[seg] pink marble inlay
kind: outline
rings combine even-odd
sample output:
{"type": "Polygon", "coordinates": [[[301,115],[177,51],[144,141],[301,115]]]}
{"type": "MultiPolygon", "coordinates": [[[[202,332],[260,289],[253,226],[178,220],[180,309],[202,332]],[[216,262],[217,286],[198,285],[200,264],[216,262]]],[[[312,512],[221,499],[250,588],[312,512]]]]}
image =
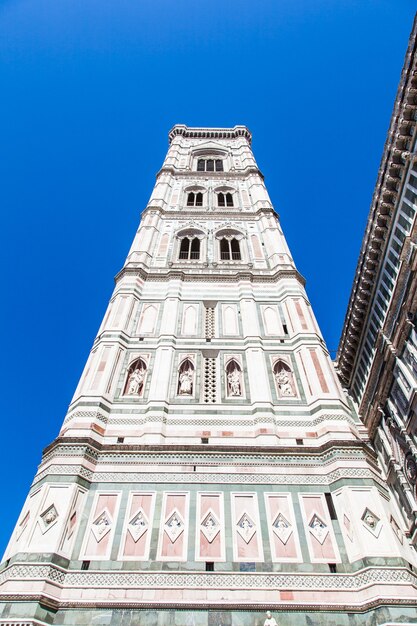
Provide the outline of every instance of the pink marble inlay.
{"type": "Polygon", "coordinates": [[[223,532],[220,507],[220,495],[207,495],[201,494],[200,508],[200,519],[202,524],[211,511],[214,515],[218,524],[220,524],[220,528],[215,537],[210,541],[206,536],[202,530],[200,530],[199,556],[200,558],[217,559],[222,557],[222,536],[223,532]]]}
{"type": "Polygon", "coordinates": [[[288,526],[285,532],[281,535],[273,531],[271,534],[273,542],[272,548],[275,560],[280,560],[295,559],[297,556],[297,548],[295,538],[296,529],[292,525],[292,518],[287,496],[268,496],[269,507],[270,511],[270,523],[273,527],[277,523],[277,519],[282,521],[283,525],[287,524],[288,526]],[[280,513],[283,518],[280,518],[280,513]]]}
{"type": "Polygon", "coordinates": [[[147,559],[148,534],[152,528],[152,518],[151,520],[153,494],[135,494],[132,498],[131,504],[128,515],[128,523],[125,534],[125,539],[123,552],[123,556],[134,557],[138,559],[147,559]],[[137,536],[135,532],[136,529],[134,525],[139,514],[140,516],[139,522],[143,524],[143,533],[139,527],[140,536],[137,536]],[[128,529],[132,520],[133,522],[131,530],[128,529]]]}
{"type": "Polygon", "coordinates": [[[163,527],[162,532],[162,540],[161,555],[164,559],[181,560],[184,558],[185,538],[187,530],[186,525],[186,494],[168,494],[166,498],[165,512],[161,519],[161,523],[163,527]],[[174,523],[178,525],[179,529],[177,536],[169,536],[165,525],[170,522],[170,518],[177,511],[179,514],[179,519],[174,523]]]}

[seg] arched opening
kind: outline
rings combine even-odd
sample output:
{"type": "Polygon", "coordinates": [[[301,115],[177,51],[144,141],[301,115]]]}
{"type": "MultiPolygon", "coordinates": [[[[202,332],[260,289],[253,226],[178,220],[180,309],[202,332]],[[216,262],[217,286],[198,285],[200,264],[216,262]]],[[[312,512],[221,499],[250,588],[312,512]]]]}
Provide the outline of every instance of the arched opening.
{"type": "Polygon", "coordinates": [[[228,229],[223,229],[217,232],[216,237],[219,241],[219,245],[220,257],[221,260],[241,260],[242,257],[241,252],[239,240],[243,238],[242,234],[235,230],[227,228],[228,229]]]}
{"type": "Polygon", "coordinates": [[[181,364],[179,368],[177,390],[177,394],[183,396],[190,396],[193,394],[194,382],[194,366],[190,359],[186,358],[181,364]]]}
{"type": "Polygon", "coordinates": [[[215,163],[216,167],[216,171],[224,171],[223,166],[223,160],[219,159],[217,159],[215,163]]]}
{"type": "Polygon", "coordinates": [[[219,192],[217,198],[218,196],[218,206],[221,207],[225,207],[225,197],[223,193],[221,192],[219,192]]]}
{"type": "Polygon", "coordinates": [[[229,207],[233,207],[233,197],[231,193],[226,193],[226,206],[229,207]]]}
{"type": "Polygon", "coordinates": [[[198,237],[185,237],[181,239],[181,242],[179,256],[179,260],[198,260],[200,257],[200,241],[198,237]]]}
{"type": "Polygon", "coordinates": [[[276,383],[278,395],[280,397],[288,397],[295,396],[295,391],[294,376],[292,371],[289,365],[283,361],[279,360],[275,363],[273,370],[274,374],[274,378],[276,383]]]}
{"type": "Polygon", "coordinates": [[[206,164],[206,171],[209,172],[213,172],[214,170],[214,160],[212,159],[207,159],[206,164]]]}
{"type": "Polygon", "coordinates": [[[189,192],[187,196],[187,206],[193,207],[194,206],[202,206],[203,204],[203,193],[201,192],[189,192]]]}
{"type": "Polygon", "coordinates": [[[147,369],[145,362],[141,358],[137,358],[130,366],[127,374],[125,386],[123,394],[126,395],[139,397],[143,395],[144,386],[147,369]]]}
{"type": "Polygon", "coordinates": [[[205,160],[203,159],[198,159],[197,166],[197,171],[205,171],[205,160]]]}
{"type": "Polygon", "coordinates": [[[226,381],[227,395],[231,397],[238,397],[242,395],[242,372],[240,367],[238,363],[233,359],[228,362],[226,369],[226,381]]]}

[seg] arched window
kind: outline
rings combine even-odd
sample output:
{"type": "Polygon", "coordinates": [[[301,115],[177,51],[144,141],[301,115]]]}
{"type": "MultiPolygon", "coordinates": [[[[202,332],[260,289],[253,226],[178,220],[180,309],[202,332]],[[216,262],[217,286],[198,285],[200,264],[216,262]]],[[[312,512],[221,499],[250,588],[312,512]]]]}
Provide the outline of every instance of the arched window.
{"type": "Polygon", "coordinates": [[[190,396],[193,394],[194,386],[194,366],[190,359],[186,359],[181,363],[178,374],[178,379],[177,394],[183,396],[190,396]]]}
{"type": "Polygon", "coordinates": [[[189,191],[187,198],[187,206],[202,206],[203,202],[203,196],[202,192],[196,192],[198,193],[190,192],[189,191]]]}
{"type": "Polygon", "coordinates": [[[226,367],[226,380],[227,396],[232,397],[237,397],[242,396],[242,372],[240,367],[238,363],[233,359],[229,361],[226,367]]]}
{"type": "Polygon", "coordinates": [[[212,159],[207,159],[206,162],[206,170],[207,172],[211,172],[214,171],[214,160],[212,159]]]}
{"type": "Polygon", "coordinates": [[[294,376],[292,371],[289,365],[283,361],[279,360],[275,363],[273,370],[274,374],[274,378],[276,383],[278,395],[280,397],[294,397],[296,394],[295,389],[294,376]]]}
{"type": "Polygon", "coordinates": [[[205,171],[205,160],[203,159],[198,159],[197,166],[197,171],[205,171]]]}
{"type": "Polygon", "coordinates": [[[141,358],[137,359],[130,365],[127,376],[124,391],[124,395],[135,396],[139,397],[143,395],[144,385],[147,371],[147,367],[144,361],[141,358]]]}
{"type": "Polygon", "coordinates": [[[236,230],[230,228],[226,228],[217,232],[216,237],[219,241],[219,245],[220,257],[221,260],[232,260],[237,261],[242,259],[239,240],[243,238],[243,235],[236,230]]]}
{"type": "Polygon", "coordinates": [[[179,257],[180,260],[198,260],[200,257],[200,240],[196,237],[192,238],[184,237],[181,241],[179,257]]]}
{"type": "Polygon", "coordinates": [[[241,260],[241,255],[239,243],[237,239],[233,238],[229,240],[227,239],[220,239],[220,254],[221,260],[241,260]]]}
{"type": "Polygon", "coordinates": [[[221,207],[232,207],[234,206],[233,197],[232,193],[228,192],[227,193],[219,192],[217,195],[218,202],[218,206],[221,207]]]}
{"type": "Polygon", "coordinates": [[[223,171],[223,161],[221,159],[217,159],[215,163],[216,167],[216,171],[223,171]]]}

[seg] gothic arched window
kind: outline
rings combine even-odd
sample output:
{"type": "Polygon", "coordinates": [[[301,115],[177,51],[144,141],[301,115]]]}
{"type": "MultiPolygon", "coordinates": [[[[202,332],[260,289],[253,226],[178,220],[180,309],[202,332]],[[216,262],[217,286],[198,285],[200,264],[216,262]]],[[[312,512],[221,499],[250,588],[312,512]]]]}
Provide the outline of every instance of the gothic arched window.
{"type": "Polygon", "coordinates": [[[179,257],[180,260],[198,260],[200,257],[200,240],[196,237],[190,238],[185,236],[181,241],[179,257]]]}
{"type": "Polygon", "coordinates": [[[229,361],[226,367],[226,382],[227,396],[232,397],[238,397],[242,396],[242,371],[240,365],[233,359],[229,361]]]}
{"type": "Polygon", "coordinates": [[[294,376],[292,371],[289,365],[282,360],[278,360],[275,364],[273,368],[274,378],[276,383],[277,391],[279,397],[294,397],[296,394],[295,389],[294,376]]]}
{"type": "Polygon", "coordinates": [[[194,366],[190,359],[186,358],[181,364],[179,368],[178,377],[177,394],[183,396],[189,396],[193,395],[194,387],[194,366]]]}
{"type": "Polygon", "coordinates": [[[147,367],[143,359],[139,358],[134,361],[130,366],[127,374],[125,386],[123,394],[126,395],[139,397],[143,395],[144,385],[147,371],[147,367]]]}
{"type": "Polygon", "coordinates": [[[203,196],[202,192],[196,192],[198,193],[193,192],[189,192],[187,198],[187,206],[202,206],[203,204],[203,196]]]}
{"type": "Polygon", "coordinates": [[[228,192],[224,193],[220,191],[217,195],[218,201],[218,206],[221,207],[232,207],[234,206],[233,197],[232,193],[228,192]]]}
{"type": "Polygon", "coordinates": [[[219,241],[219,255],[221,260],[232,260],[237,261],[242,259],[242,256],[240,246],[240,241],[243,237],[243,234],[236,230],[231,228],[226,228],[216,232],[216,237],[219,241]]]}
{"type": "Polygon", "coordinates": [[[236,238],[228,239],[224,238],[220,240],[220,254],[221,260],[241,260],[241,255],[239,242],[236,238]]]}

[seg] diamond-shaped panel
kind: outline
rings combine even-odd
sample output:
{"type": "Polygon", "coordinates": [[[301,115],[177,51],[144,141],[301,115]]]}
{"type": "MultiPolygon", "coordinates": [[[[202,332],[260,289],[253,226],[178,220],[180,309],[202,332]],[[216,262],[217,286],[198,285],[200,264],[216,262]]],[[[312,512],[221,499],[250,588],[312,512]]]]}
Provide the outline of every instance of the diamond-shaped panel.
{"type": "Polygon", "coordinates": [[[311,533],[319,542],[319,543],[323,544],[329,532],[329,530],[327,526],[321,518],[315,513],[311,518],[309,524],[309,529],[311,533]]]}
{"type": "Polygon", "coordinates": [[[164,525],[164,529],[173,544],[176,541],[183,531],[185,526],[184,520],[178,510],[174,508],[174,510],[168,517],[164,525]]]}
{"type": "Polygon", "coordinates": [[[256,526],[246,511],[241,517],[237,524],[237,530],[246,543],[249,543],[256,531],[256,526]]]}
{"type": "Polygon", "coordinates": [[[136,513],[131,519],[128,525],[128,529],[134,541],[137,542],[142,535],[146,532],[149,526],[149,522],[147,517],[143,509],[139,507],[139,509],[136,513]]]}
{"type": "Polygon", "coordinates": [[[220,530],[220,523],[217,517],[212,509],[209,510],[202,521],[200,527],[202,532],[210,544],[214,539],[220,530]]]}
{"type": "Polygon", "coordinates": [[[92,531],[95,537],[98,542],[102,540],[107,534],[111,530],[112,524],[112,519],[108,510],[106,508],[95,520],[92,525],[92,531]]]}
{"type": "Polygon", "coordinates": [[[273,522],[273,531],[285,546],[287,542],[293,531],[290,523],[280,511],[273,522]]]}

